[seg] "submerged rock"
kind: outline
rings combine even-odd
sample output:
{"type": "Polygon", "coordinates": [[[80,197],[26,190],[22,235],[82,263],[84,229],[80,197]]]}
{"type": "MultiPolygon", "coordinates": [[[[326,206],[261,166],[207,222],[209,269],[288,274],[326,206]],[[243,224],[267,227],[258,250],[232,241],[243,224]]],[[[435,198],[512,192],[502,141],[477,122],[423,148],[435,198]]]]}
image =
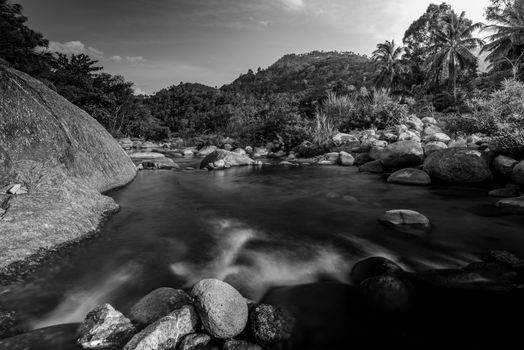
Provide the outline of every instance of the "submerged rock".
{"type": "Polygon", "coordinates": [[[166,287],[162,287],[151,292],[138,301],[136,304],[131,307],[129,314],[130,319],[137,327],[142,328],[167,315],[173,311],[182,307],[182,306],[191,304],[191,299],[189,295],[182,290],[166,287]]]}
{"type": "Polygon", "coordinates": [[[424,162],[423,168],[432,178],[446,183],[468,185],[482,185],[491,182],[493,178],[488,162],[480,151],[463,148],[450,148],[434,152],[428,156],[424,162]]]}
{"type": "Polygon", "coordinates": [[[524,267],[524,260],[519,257],[515,254],[511,252],[503,250],[492,250],[482,256],[482,260],[488,262],[493,262],[497,263],[513,268],[519,269],[524,267]]]}
{"type": "Polygon", "coordinates": [[[193,307],[189,305],[186,305],[153,323],[148,326],[137,334],[125,345],[124,350],[167,350],[176,349],[186,335],[197,332],[200,324],[198,316],[193,307]]]}
{"type": "Polygon", "coordinates": [[[399,278],[394,276],[382,275],[383,276],[372,277],[365,280],[359,286],[368,293],[369,293],[376,307],[383,310],[391,312],[399,312],[404,311],[411,307],[412,303],[412,291],[409,285],[399,278]]]}
{"type": "Polygon", "coordinates": [[[506,198],[516,197],[520,196],[519,186],[517,186],[513,184],[509,184],[505,186],[507,187],[495,189],[489,192],[488,194],[493,197],[497,197],[506,198]]]}
{"type": "Polygon", "coordinates": [[[425,228],[430,226],[430,220],[422,214],[412,210],[400,209],[398,210],[391,210],[386,212],[379,220],[384,223],[389,224],[396,226],[407,226],[420,227],[425,228]]]}
{"type": "Polygon", "coordinates": [[[248,310],[246,301],[240,293],[230,285],[217,279],[204,279],[197,283],[193,288],[191,292],[197,310],[199,314],[205,329],[213,336],[220,339],[232,338],[241,333],[247,324],[248,314],[248,310]]]}
{"type": "Polygon", "coordinates": [[[392,261],[386,258],[380,257],[371,257],[360,261],[355,264],[352,269],[351,274],[351,279],[353,283],[357,285],[368,278],[380,276],[397,272],[402,271],[402,269],[399,265],[392,261]]]}
{"type": "Polygon", "coordinates": [[[246,155],[228,151],[224,150],[216,150],[207,156],[203,159],[200,165],[200,169],[219,169],[238,166],[251,165],[255,163],[255,161],[246,155]]]}
{"type": "Polygon", "coordinates": [[[509,209],[518,213],[524,213],[524,195],[519,197],[502,199],[497,202],[496,205],[498,207],[509,209]]]}
{"type": "Polygon", "coordinates": [[[257,343],[261,344],[265,348],[272,348],[290,339],[294,328],[295,320],[293,316],[285,309],[265,304],[259,304],[251,310],[249,318],[252,334],[257,343]]]}
{"type": "Polygon", "coordinates": [[[136,331],[130,320],[126,318],[123,314],[116,310],[109,304],[104,304],[97,307],[88,313],[79,330],[80,335],[77,342],[85,349],[110,349],[122,347],[133,335],[136,331]]]}
{"type": "Polygon", "coordinates": [[[194,334],[189,334],[184,337],[181,342],[178,349],[181,350],[197,350],[201,349],[207,345],[211,341],[211,337],[207,334],[203,333],[192,333],[194,334]]]}
{"type": "Polygon", "coordinates": [[[263,349],[260,345],[244,340],[238,340],[230,339],[225,341],[222,349],[225,350],[263,350],[263,349]]]}
{"type": "Polygon", "coordinates": [[[431,184],[431,179],[427,173],[421,170],[416,169],[412,168],[405,168],[407,169],[402,169],[395,172],[388,177],[387,182],[396,184],[417,185],[427,185],[431,184]]]}

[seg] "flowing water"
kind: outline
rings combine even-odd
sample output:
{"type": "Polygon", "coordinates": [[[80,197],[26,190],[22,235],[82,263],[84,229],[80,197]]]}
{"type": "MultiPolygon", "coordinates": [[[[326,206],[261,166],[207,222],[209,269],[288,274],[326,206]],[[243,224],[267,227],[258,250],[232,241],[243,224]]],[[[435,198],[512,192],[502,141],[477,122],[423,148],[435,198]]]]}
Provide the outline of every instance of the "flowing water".
{"type": "Polygon", "coordinates": [[[396,261],[408,270],[461,266],[475,260],[475,254],[490,249],[508,249],[524,255],[524,216],[501,213],[484,189],[437,187],[416,187],[387,184],[381,176],[357,172],[356,167],[291,167],[265,166],[235,168],[224,171],[141,171],[133,183],[111,194],[122,209],[106,223],[98,235],[68,249],[66,254],[38,268],[27,281],[0,288],[0,301],[16,311],[30,329],[81,321],[88,311],[98,304],[108,302],[124,313],[141,297],[157,287],[187,288],[200,279],[211,277],[222,279],[235,286],[248,298],[259,300],[274,286],[290,286],[329,280],[348,284],[352,265],[361,258],[369,256],[385,256],[396,261]],[[388,209],[413,209],[425,214],[432,222],[431,230],[423,233],[400,232],[380,224],[377,219],[388,209]]]}

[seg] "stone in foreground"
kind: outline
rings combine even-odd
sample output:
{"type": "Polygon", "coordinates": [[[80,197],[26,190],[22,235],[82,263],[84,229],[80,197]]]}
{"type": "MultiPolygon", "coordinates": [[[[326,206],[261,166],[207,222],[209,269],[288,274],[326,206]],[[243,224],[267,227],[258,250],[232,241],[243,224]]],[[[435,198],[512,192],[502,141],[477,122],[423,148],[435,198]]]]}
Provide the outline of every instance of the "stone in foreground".
{"type": "Polygon", "coordinates": [[[197,283],[193,288],[191,292],[195,306],[200,316],[204,327],[208,333],[217,338],[222,339],[232,338],[241,333],[244,329],[246,325],[248,317],[248,309],[246,301],[242,295],[234,288],[230,285],[217,279],[204,279],[197,283]]]}
{"type": "Polygon", "coordinates": [[[207,345],[211,340],[211,338],[208,334],[200,333],[192,333],[194,334],[189,334],[183,338],[180,344],[178,349],[181,350],[196,350],[201,349],[207,345]]]}
{"type": "Polygon", "coordinates": [[[186,335],[197,332],[200,324],[198,316],[193,307],[189,305],[186,305],[153,323],[137,334],[125,345],[124,350],[167,350],[176,349],[186,335]]]}
{"type": "Polygon", "coordinates": [[[403,311],[411,307],[412,293],[409,286],[403,281],[397,277],[385,275],[383,276],[372,277],[363,281],[360,286],[369,293],[375,305],[380,308],[392,312],[399,311],[403,311]]]}
{"type": "Polygon", "coordinates": [[[109,304],[104,304],[97,307],[88,313],[80,328],[79,332],[80,336],[77,342],[85,349],[102,349],[121,348],[133,335],[136,331],[130,320],[126,318],[123,314],[116,310],[109,304]]]}
{"type": "Polygon", "coordinates": [[[295,322],[294,318],[287,310],[269,305],[265,304],[260,304],[252,310],[249,317],[252,334],[257,343],[261,344],[264,348],[272,348],[282,343],[291,338],[295,322]]]}
{"type": "Polygon", "coordinates": [[[427,185],[431,184],[431,179],[427,173],[421,170],[416,169],[412,168],[405,168],[407,169],[402,169],[395,172],[388,177],[387,182],[395,184],[416,185],[427,185]]]}
{"type": "Polygon", "coordinates": [[[138,301],[131,309],[129,315],[130,320],[138,327],[142,328],[167,315],[173,311],[178,309],[185,305],[191,305],[191,299],[187,293],[182,290],[175,289],[167,287],[162,287],[151,292],[138,301]]]}
{"type": "Polygon", "coordinates": [[[401,225],[413,226],[428,227],[431,225],[429,219],[422,214],[418,212],[412,210],[402,209],[397,210],[391,210],[386,212],[379,220],[384,223],[394,225],[394,226],[401,225]]]}
{"type": "Polygon", "coordinates": [[[263,350],[263,349],[260,345],[244,340],[238,340],[230,339],[226,341],[225,341],[224,345],[222,349],[225,350],[263,350]]]}

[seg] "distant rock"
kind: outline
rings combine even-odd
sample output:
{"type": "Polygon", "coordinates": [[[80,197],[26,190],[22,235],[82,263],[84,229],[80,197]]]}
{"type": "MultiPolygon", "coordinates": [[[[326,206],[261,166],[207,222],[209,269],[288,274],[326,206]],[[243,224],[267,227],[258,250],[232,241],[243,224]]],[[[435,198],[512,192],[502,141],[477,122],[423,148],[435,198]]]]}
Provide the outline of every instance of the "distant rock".
{"type": "Polygon", "coordinates": [[[203,333],[192,333],[194,334],[189,334],[184,337],[181,342],[178,348],[180,350],[198,350],[203,348],[211,341],[211,337],[207,334],[203,333]]]}
{"type": "Polygon", "coordinates": [[[436,151],[448,148],[448,147],[444,142],[436,141],[432,141],[427,143],[423,146],[423,147],[425,155],[428,156],[432,153],[436,151]]]}
{"type": "Polygon", "coordinates": [[[441,133],[443,132],[441,128],[435,125],[428,125],[424,130],[424,135],[433,135],[437,133],[441,133]]]}
{"type": "Polygon", "coordinates": [[[133,148],[134,143],[128,138],[125,138],[117,140],[120,145],[124,150],[128,150],[133,148]]]}
{"type": "Polygon", "coordinates": [[[359,142],[358,138],[356,136],[349,134],[341,133],[337,133],[333,138],[333,142],[336,144],[341,145],[347,143],[354,143],[359,142]]]}
{"type": "Polygon", "coordinates": [[[254,160],[245,155],[240,154],[224,150],[216,150],[204,158],[200,164],[200,169],[220,169],[228,167],[242,166],[247,165],[251,165],[255,163],[254,160]]]}
{"type": "Polygon", "coordinates": [[[520,162],[515,165],[512,171],[512,181],[520,186],[524,186],[524,160],[521,160],[520,162]]]}
{"type": "Polygon", "coordinates": [[[267,156],[269,152],[266,147],[255,147],[253,151],[253,157],[257,157],[255,158],[267,156]]]}
{"type": "Polygon", "coordinates": [[[426,137],[424,139],[425,142],[441,142],[446,144],[450,142],[451,140],[451,138],[446,134],[441,132],[437,132],[429,135],[426,137]]]}
{"type": "Polygon", "coordinates": [[[518,213],[524,213],[524,196],[519,196],[521,197],[508,198],[500,200],[496,203],[496,206],[499,207],[503,208],[510,209],[518,213]]]}
{"type": "Polygon", "coordinates": [[[416,133],[410,130],[407,131],[402,133],[401,133],[398,138],[398,142],[405,141],[407,141],[420,142],[421,140],[420,136],[416,133]]]}
{"type": "Polygon", "coordinates": [[[422,164],[424,157],[424,152],[420,143],[415,141],[398,141],[398,142],[388,145],[383,153],[381,154],[380,159],[381,163],[386,167],[396,169],[422,164]]]}
{"type": "Polygon", "coordinates": [[[197,283],[193,288],[191,292],[195,305],[206,331],[213,336],[220,339],[225,339],[232,338],[241,333],[247,324],[248,314],[248,310],[246,301],[240,293],[230,285],[217,279],[204,279],[197,283]]]}
{"type": "Polygon", "coordinates": [[[380,257],[370,257],[356,263],[353,267],[351,273],[351,280],[356,286],[368,278],[380,276],[397,272],[402,271],[402,269],[399,265],[392,261],[386,258],[380,257]]]}
{"type": "Polygon", "coordinates": [[[388,183],[400,184],[411,185],[427,185],[431,184],[431,179],[429,175],[424,171],[412,168],[406,168],[397,171],[390,175],[387,180],[388,183]]]}
{"type": "Polygon", "coordinates": [[[395,226],[409,226],[426,228],[430,226],[430,220],[422,214],[416,211],[404,209],[399,209],[397,210],[392,210],[388,211],[379,219],[381,222],[395,226]]]}
{"type": "Polygon", "coordinates": [[[418,131],[422,131],[424,127],[424,125],[423,121],[414,115],[410,115],[405,121],[404,124],[413,129],[418,131]]]}
{"type": "Polygon", "coordinates": [[[235,148],[233,152],[238,154],[245,155],[248,153],[243,149],[241,148],[235,148]]]}
{"type": "Polygon", "coordinates": [[[130,320],[138,327],[142,328],[167,315],[173,311],[185,305],[190,305],[192,301],[189,295],[182,290],[167,287],[163,287],[154,290],[145,296],[132,306],[129,315],[130,320]]]}
{"type": "Polygon", "coordinates": [[[251,310],[249,318],[252,334],[257,343],[268,349],[278,347],[278,345],[290,339],[294,328],[295,320],[293,316],[285,309],[265,304],[259,304],[251,310]]]}
{"type": "Polygon", "coordinates": [[[384,167],[382,164],[380,160],[374,160],[364,164],[359,167],[359,172],[382,173],[386,172],[385,171],[384,167]]]}
{"type": "Polygon", "coordinates": [[[198,150],[198,151],[196,155],[199,157],[204,157],[217,150],[217,147],[213,145],[209,145],[211,146],[205,146],[198,150]]]}
{"type": "Polygon", "coordinates": [[[518,162],[518,161],[510,157],[503,155],[499,155],[493,160],[493,165],[498,174],[504,175],[508,175],[512,174],[512,172],[515,166],[518,162]]]}
{"type": "Polygon", "coordinates": [[[129,341],[136,331],[130,320],[116,310],[109,304],[104,304],[97,307],[88,313],[84,321],[81,325],[79,331],[79,337],[77,341],[84,349],[97,349],[120,348],[129,341]]]}
{"type": "Polygon", "coordinates": [[[125,346],[123,350],[167,350],[176,349],[186,335],[197,332],[199,329],[200,324],[198,316],[192,305],[185,305],[153,323],[135,335],[125,346]]]}
{"type": "Polygon", "coordinates": [[[132,159],[156,159],[165,158],[165,155],[161,153],[155,152],[136,152],[129,155],[132,159]]]}
{"type": "Polygon", "coordinates": [[[437,125],[437,120],[435,118],[431,117],[425,117],[421,119],[424,124],[426,125],[430,124],[428,125],[437,125]]]}
{"type": "Polygon", "coordinates": [[[519,186],[514,184],[507,184],[504,188],[500,188],[492,190],[488,194],[493,197],[499,197],[504,198],[517,197],[521,195],[520,193],[519,186]]]}
{"type": "Polygon", "coordinates": [[[181,167],[177,164],[170,158],[164,157],[166,158],[161,158],[145,160],[140,163],[141,167],[139,170],[152,170],[173,169],[178,169],[181,167]]]}
{"type": "Polygon", "coordinates": [[[339,161],[340,165],[345,166],[352,166],[355,162],[355,161],[354,157],[350,154],[346,152],[342,151],[341,153],[340,151],[339,161]]]}
{"type": "Polygon", "coordinates": [[[451,184],[474,185],[483,185],[491,182],[493,177],[487,160],[480,151],[463,148],[450,148],[434,152],[426,158],[423,165],[423,169],[430,175],[432,179],[451,184]]]}

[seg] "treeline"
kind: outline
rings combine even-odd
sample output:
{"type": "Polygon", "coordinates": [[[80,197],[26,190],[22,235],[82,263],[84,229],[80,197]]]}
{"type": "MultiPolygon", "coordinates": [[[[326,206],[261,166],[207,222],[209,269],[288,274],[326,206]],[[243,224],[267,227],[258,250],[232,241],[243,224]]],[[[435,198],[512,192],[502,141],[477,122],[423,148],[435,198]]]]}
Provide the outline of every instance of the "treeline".
{"type": "Polygon", "coordinates": [[[479,103],[472,103],[473,99],[489,99],[490,94],[501,88],[505,78],[522,79],[521,68],[524,50],[524,0],[492,0],[486,12],[487,25],[471,22],[465,14],[456,12],[446,3],[432,5],[406,29],[402,47],[390,40],[378,45],[371,58],[349,52],[314,52],[298,55],[288,54],[266,69],[250,70],[231,83],[218,89],[198,84],[181,83],[159,91],[151,96],[134,96],[132,84],[121,77],[104,73],[97,61],[83,54],[69,56],[45,51],[49,42],[41,35],[28,28],[20,6],[0,0],[0,58],[15,68],[36,77],[78,106],[86,110],[116,137],[131,136],[159,140],[174,136],[205,139],[227,135],[252,145],[277,140],[290,149],[305,140],[319,140],[331,130],[384,126],[393,121],[399,121],[405,114],[432,111],[465,114],[477,113],[479,103]],[[479,53],[487,56],[490,71],[479,74],[479,53]],[[487,30],[487,38],[477,37],[482,30],[487,30]]]}

